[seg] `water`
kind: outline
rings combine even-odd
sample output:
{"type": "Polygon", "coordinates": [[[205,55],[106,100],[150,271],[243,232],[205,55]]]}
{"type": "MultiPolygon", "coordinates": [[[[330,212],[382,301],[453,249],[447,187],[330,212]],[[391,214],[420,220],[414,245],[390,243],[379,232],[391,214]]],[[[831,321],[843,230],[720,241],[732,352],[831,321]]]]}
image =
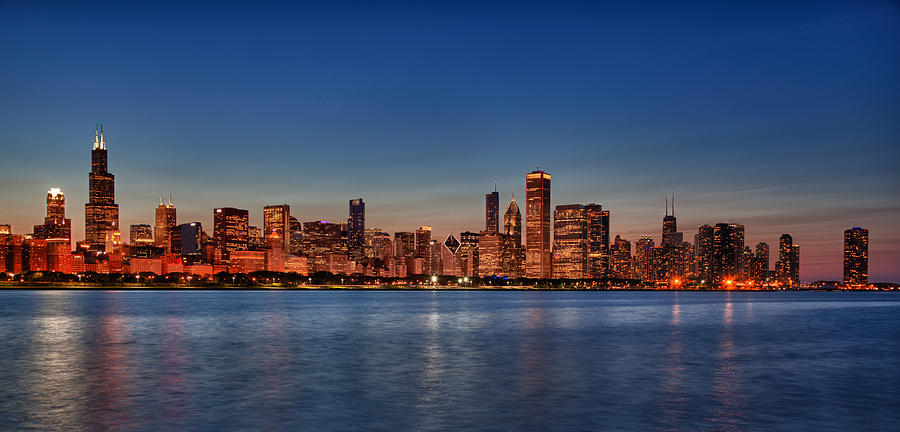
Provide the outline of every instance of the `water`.
{"type": "Polygon", "coordinates": [[[900,414],[900,294],[881,293],[452,292],[226,292],[0,291],[0,428],[7,430],[387,430],[898,430],[900,414]]]}

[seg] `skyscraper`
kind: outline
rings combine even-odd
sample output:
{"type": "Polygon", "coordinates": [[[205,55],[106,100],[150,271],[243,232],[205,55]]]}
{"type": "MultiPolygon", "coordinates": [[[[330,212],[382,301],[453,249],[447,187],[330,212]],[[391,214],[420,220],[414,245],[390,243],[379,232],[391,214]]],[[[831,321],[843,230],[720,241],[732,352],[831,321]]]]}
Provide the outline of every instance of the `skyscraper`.
{"type": "Polygon", "coordinates": [[[485,211],[486,219],[485,230],[490,231],[497,232],[499,224],[499,195],[496,189],[496,182],[495,184],[494,191],[485,195],[485,211]]]}
{"type": "Polygon", "coordinates": [[[590,277],[595,278],[605,277],[608,272],[610,256],[609,250],[610,238],[609,240],[610,214],[609,210],[603,210],[601,205],[593,203],[585,205],[585,211],[588,227],[588,272],[590,277]]]}
{"type": "Polygon", "coordinates": [[[742,254],[744,249],[744,226],[740,224],[728,223],[718,223],[713,228],[713,256],[711,264],[712,281],[717,284],[723,281],[734,283],[740,275],[742,254]]]}
{"type": "Polygon", "coordinates": [[[522,233],[521,214],[518,206],[514,200],[513,195],[504,215],[504,228],[503,233],[500,237],[501,246],[500,258],[501,274],[510,277],[522,277],[524,273],[524,251],[522,247],[522,233]]]}
{"type": "Polygon", "coordinates": [[[550,197],[551,175],[538,169],[526,175],[526,276],[532,278],[551,278],[551,202],[550,197]]]}
{"type": "Polygon", "coordinates": [[[416,237],[414,232],[394,232],[394,256],[398,258],[412,258],[416,257],[416,237]]]}
{"type": "Polygon", "coordinates": [[[755,248],[755,254],[752,263],[752,269],[753,277],[757,283],[763,283],[768,281],[769,277],[769,248],[768,244],[764,242],[759,242],[755,248]]]}
{"type": "Polygon", "coordinates": [[[364,257],[365,229],[365,204],[361,198],[349,200],[348,238],[348,248],[350,259],[359,261],[364,257]]]}
{"type": "Polygon", "coordinates": [[[213,237],[215,246],[221,251],[222,259],[226,262],[229,260],[231,251],[248,250],[249,232],[249,210],[226,207],[224,208],[216,208],[214,211],[214,230],[213,237]]]}
{"type": "Polygon", "coordinates": [[[95,139],[92,151],[92,170],[89,176],[89,202],[85,204],[85,241],[91,248],[103,250],[112,234],[118,232],[119,214],[118,206],[115,202],[115,196],[114,175],[108,172],[108,156],[101,124],[99,129],[95,130],[95,139]]]}
{"type": "Polygon", "coordinates": [[[134,224],[130,226],[130,234],[129,241],[132,246],[153,246],[153,228],[148,224],[134,224]]]}
{"type": "Polygon", "coordinates": [[[265,206],[263,211],[264,219],[264,237],[268,238],[276,236],[280,239],[280,248],[283,254],[287,255],[291,253],[290,214],[290,206],[285,203],[280,205],[273,205],[265,206]]]}
{"type": "Polygon", "coordinates": [[[632,266],[631,245],[629,241],[617,235],[613,243],[610,247],[610,276],[617,278],[632,278],[632,266]]]}
{"type": "Polygon", "coordinates": [[[563,278],[580,279],[588,276],[588,227],[586,214],[584,206],[580,204],[557,205],[554,214],[553,247],[553,261],[552,272],[554,278],[563,278]]]}
{"type": "Polygon", "coordinates": [[[866,285],[868,282],[868,230],[860,227],[855,227],[844,231],[843,279],[844,285],[866,285]]]}
{"type": "Polygon", "coordinates": [[[781,284],[792,286],[799,283],[799,246],[793,244],[793,240],[790,234],[784,233],[779,240],[779,259],[776,263],[776,277],[781,284]]]}
{"type": "Polygon", "coordinates": [[[431,235],[431,226],[421,226],[415,233],[416,257],[423,259],[423,270],[424,274],[430,273],[432,266],[431,235]]]}
{"type": "Polygon", "coordinates": [[[47,206],[44,224],[34,226],[34,238],[67,242],[71,242],[71,220],[65,217],[65,197],[59,188],[53,188],[48,191],[47,198],[47,206]]]}
{"type": "Polygon", "coordinates": [[[177,225],[176,210],[173,204],[170,195],[168,204],[164,204],[162,195],[160,198],[160,203],[156,209],[155,218],[155,246],[165,248],[166,252],[172,251],[172,244],[170,236],[177,225]]]}
{"type": "Polygon", "coordinates": [[[698,228],[698,233],[695,239],[695,259],[697,263],[697,272],[703,284],[708,287],[712,286],[713,280],[714,240],[713,242],[714,230],[710,225],[703,225],[698,228]]]}

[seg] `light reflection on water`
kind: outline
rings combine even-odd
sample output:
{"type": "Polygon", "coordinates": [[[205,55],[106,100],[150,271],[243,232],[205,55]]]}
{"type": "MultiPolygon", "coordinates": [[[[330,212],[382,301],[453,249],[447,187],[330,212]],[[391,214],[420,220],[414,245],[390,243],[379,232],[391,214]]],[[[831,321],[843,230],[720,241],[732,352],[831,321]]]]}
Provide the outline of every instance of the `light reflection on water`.
{"type": "Polygon", "coordinates": [[[5,429],[62,430],[253,430],[264,429],[415,430],[478,429],[507,430],[758,430],[762,429],[885,430],[896,426],[900,409],[896,360],[900,354],[900,298],[891,294],[798,293],[374,292],[37,292],[0,291],[0,362],[8,366],[0,370],[0,413],[5,429]]]}

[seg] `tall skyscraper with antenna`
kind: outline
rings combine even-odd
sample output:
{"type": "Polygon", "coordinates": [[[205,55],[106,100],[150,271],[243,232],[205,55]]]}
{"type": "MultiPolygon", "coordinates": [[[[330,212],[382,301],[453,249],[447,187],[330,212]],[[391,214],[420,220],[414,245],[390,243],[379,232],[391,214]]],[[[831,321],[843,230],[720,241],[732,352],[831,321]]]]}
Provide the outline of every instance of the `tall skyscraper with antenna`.
{"type": "Polygon", "coordinates": [[[119,209],[115,201],[114,175],[108,172],[108,157],[104,134],[101,125],[95,131],[95,139],[92,150],[92,170],[89,176],[89,202],[85,204],[85,241],[91,248],[104,250],[108,237],[119,231],[119,209]]]}
{"type": "Polygon", "coordinates": [[[494,187],[494,191],[485,195],[485,212],[486,219],[485,230],[491,232],[498,232],[499,222],[499,196],[496,185],[496,180],[495,178],[494,187]]]}
{"type": "Polygon", "coordinates": [[[671,214],[670,211],[668,195],[666,198],[666,208],[665,215],[663,219],[662,234],[662,245],[666,246],[672,243],[678,242],[682,239],[676,239],[677,231],[677,221],[675,216],[674,207],[675,200],[673,192],[671,203],[671,214]]]}

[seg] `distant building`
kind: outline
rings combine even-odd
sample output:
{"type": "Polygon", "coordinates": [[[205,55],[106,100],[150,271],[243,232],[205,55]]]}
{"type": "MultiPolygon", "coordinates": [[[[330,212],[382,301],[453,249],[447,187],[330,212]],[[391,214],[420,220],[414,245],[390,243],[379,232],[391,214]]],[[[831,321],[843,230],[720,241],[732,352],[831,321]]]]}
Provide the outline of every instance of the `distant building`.
{"type": "Polygon", "coordinates": [[[744,240],[745,234],[743,225],[731,223],[718,223],[713,228],[713,255],[711,265],[712,280],[714,284],[721,284],[723,281],[727,285],[729,281],[733,284],[741,275],[741,265],[742,255],[744,248],[744,240]]]}
{"type": "Polygon", "coordinates": [[[457,254],[460,258],[462,275],[470,277],[479,276],[479,240],[480,238],[478,233],[465,231],[460,234],[460,248],[457,254]]]}
{"type": "Polygon", "coordinates": [[[559,278],[581,279],[588,276],[588,227],[586,214],[584,206],[580,204],[557,205],[554,214],[553,251],[553,266],[552,277],[559,278]]]}
{"type": "Polygon", "coordinates": [[[695,243],[694,247],[695,251],[696,271],[701,280],[701,284],[708,287],[712,286],[713,274],[714,246],[714,229],[709,225],[703,225],[698,228],[698,233],[695,238],[695,243]]]}
{"type": "Polygon", "coordinates": [[[348,249],[349,255],[351,260],[360,261],[364,256],[364,243],[365,221],[365,204],[362,198],[349,200],[349,215],[347,231],[348,233],[348,249]]]}
{"type": "Polygon", "coordinates": [[[753,280],[758,283],[763,283],[768,282],[770,252],[768,244],[764,242],[761,242],[756,245],[751,267],[752,267],[753,280]]]}
{"type": "Polygon", "coordinates": [[[776,277],[781,284],[792,286],[799,283],[799,246],[793,244],[793,239],[790,234],[784,233],[779,240],[779,259],[776,263],[776,277]]]}
{"type": "Polygon", "coordinates": [[[179,249],[182,256],[192,256],[197,257],[195,261],[198,261],[201,254],[201,242],[202,224],[199,222],[190,222],[178,226],[176,230],[178,232],[179,242],[179,249]]]}
{"type": "Polygon", "coordinates": [[[522,242],[522,220],[520,210],[513,197],[510,202],[504,215],[504,228],[503,233],[500,238],[501,244],[501,274],[509,277],[518,278],[524,276],[524,260],[525,254],[522,242]]]}
{"type": "Polygon", "coordinates": [[[303,239],[303,251],[307,256],[314,257],[319,256],[323,257],[330,254],[347,254],[347,246],[343,238],[343,230],[341,224],[333,223],[324,220],[322,221],[304,222],[303,227],[304,234],[303,239]]]}
{"type": "Polygon", "coordinates": [[[538,169],[526,175],[526,251],[525,276],[532,278],[551,278],[551,202],[550,198],[551,178],[549,174],[538,169]]]}
{"type": "Polygon", "coordinates": [[[57,242],[62,241],[71,244],[71,220],[65,217],[65,196],[59,188],[51,188],[47,195],[47,205],[46,216],[43,224],[34,226],[34,238],[52,240],[57,242]]]}
{"type": "Polygon", "coordinates": [[[169,204],[164,204],[162,195],[160,201],[155,213],[155,246],[164,248],[168,251],[173,251],[173,245],[170,236],[177,225],[176,209],[172,203],[170,195],[169,204]]]}
{"type": "Polygon", "coordinates": [[[645,282],[653,282],[657,280],[657,268],[656,264],[657,252],[655,247],[655,243],[652,237],[648,235],[642,235],[639,240],[635,242],[634,261],[633,273],[635,277],[645,282]]]}
{"type": "Polygon", "coordinates": [[[610,276],[616,278],[621,278],[623,279],[632,278],[632,266],[631,245],[629,241],[624,239],[617,235],[613,243],[610,247],[610,276]]]}
{"type": "Polygon", "coordinates": [[[114,175],[108,172],[108,156],[102,126],[96,131],[92,152],[92,170],[89,176],[89,202],[85,204],[85,243],[96,250],[105,248],[108,235],[119,230],[119,209],[115,201],[114,175]]]}
{"type": "Polygon", "coordinates": [[[148,224],[135,224],[130,226],[130,230],[129,243],[133,246],[150,246],[154,245],[153,234],[153,227],[148,224]]]}
{"type": "Polygon", "coordinates": [[[610,214],[609,210],[603,210],[601,205],[593,203],[585,205],[585,213],[587,221],[588,253],[588,276],[592,278],[600,278],[606,276],[609,271],[610,261],[610,240],[609,236],[610,218],[610,214]]]}
{"type": "Polygon", "coordinates": [[[413,258],[417,256],[416,247],[416,235],[412,232],[395,232],[393,245],[394,247],[394,256],[398,258],[413,258]]]}
{"type": "Polygon", "coordinates": [[[263,236],[266,238],[277,236],[281,242],[278,249],[285,255],[291,254],[290,211],[290,206],[286,204],[274,205],[265,206],[263,210],[264,222],[264,231],[263,236]]]}
{"type": "Polygon", "coordinates": [[[843,279],[844,285],[864,285],[868,284],[868,230],[860,227],[855,227],[844,231],[843,279]]]}
{"type": "Polygon", "coordinates": [[[224,208],[216,208],[214,211],[214,225],[213,240],[215,245],[221,252],[221,258],[226,264],[230,258],[230,253],[234,251],[248,250],[249,234],[249,210],[226,207],[224,208]]]}
{"type": "Polygon", "coordinates": [[[485,226],[485,230],[497,232],[499,224],[499,195],[496,189],[496,184],[495,186],[495,190],[492,192],[485,195],[485,213],[486,219],[485,226]]]}
{"type": "Polygon", "coordinates": [[[432,268],[431,234],[431,226],[421,226],[415,233],[416,257],[423,259],[423,271],[426,273],[430,273],[432,268]]]}
{"type": "Polygon", "coordinates": [[[503,274],[501,267],[501,259],[502,239],[503,235],[495,231],[484,230],[480,233],[478,250],[479,260],[479,275],[483,277],[495,276],[499,276],[503,274]]]}

